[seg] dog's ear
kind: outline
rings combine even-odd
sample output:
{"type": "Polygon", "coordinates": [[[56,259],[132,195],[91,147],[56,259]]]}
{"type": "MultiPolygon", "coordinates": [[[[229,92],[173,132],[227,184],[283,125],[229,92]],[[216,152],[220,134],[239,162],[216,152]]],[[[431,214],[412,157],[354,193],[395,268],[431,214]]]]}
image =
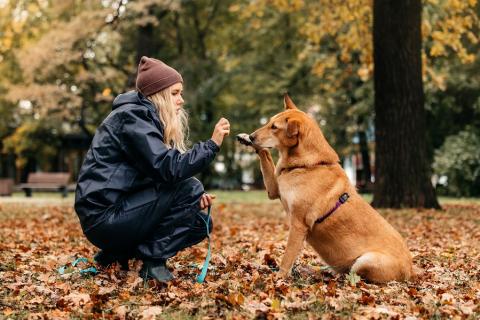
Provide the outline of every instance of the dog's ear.
{"type": "Polygon", "coordinates": [[[284,106],[285,110],[290,109],[298,109],[289,96],[288,93],[285,93],[284,96],[284,106]]]}
{"type": "Polygon", "coordinates": [[[298,135],[299,131],[300,123],[298,120],[289,120],[287,117],[287,128],[286,133],[288,138],[292,138],[298,135]]]}

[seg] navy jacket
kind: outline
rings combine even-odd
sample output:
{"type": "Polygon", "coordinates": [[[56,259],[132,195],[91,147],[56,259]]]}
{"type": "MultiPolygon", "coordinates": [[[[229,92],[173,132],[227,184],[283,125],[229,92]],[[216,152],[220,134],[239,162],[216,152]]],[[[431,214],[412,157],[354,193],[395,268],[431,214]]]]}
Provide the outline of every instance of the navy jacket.
{"type": "Polygon", "coordinates": [[[175,149],[169,149],[163,142],[163,129],[154,105],[140,93],[132,91],[117,96],[114,101],[112,111],[97,129],[79,174],[75,196],[75,209],[85,232],[102,221],[102,213],[108,208],[119,203],[125,196],[158,184],[172,186],[203,171],[213,160],[220,148],[211,140],[197,143],[189,150],[183,154],[175,149]]]}

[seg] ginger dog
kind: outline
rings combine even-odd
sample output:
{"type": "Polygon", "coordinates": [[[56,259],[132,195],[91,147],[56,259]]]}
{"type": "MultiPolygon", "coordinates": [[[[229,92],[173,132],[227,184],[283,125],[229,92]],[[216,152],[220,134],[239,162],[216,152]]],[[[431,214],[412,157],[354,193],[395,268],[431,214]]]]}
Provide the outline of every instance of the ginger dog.
{"type": "Polygon", "coordinates": [[[301,251],[305,240],[310,244],[326,263],[339,273],[353,271],[369,281],[379,283],[395,280],[399,281],[411,279],[414,275],[411,255],[402,237],[385,219],[357,194],[339,163],[339,157],[325,139],[319,127],[313,119],[298,109],[286,93],[284,99],[285,111],[273,116],[267,124],[254,132],[249,136],[245,134],[237,136],[241,143],[254,147],[259,156],[263,180],[270,199],[280,199],[290,221],[289,234],[285,253],[280,266],[279,276],[284,277],[288,275],[296,258],[301,251]],[[270,147],[279,151],[279,159],[276,167],[269,152],[270,147]]]}

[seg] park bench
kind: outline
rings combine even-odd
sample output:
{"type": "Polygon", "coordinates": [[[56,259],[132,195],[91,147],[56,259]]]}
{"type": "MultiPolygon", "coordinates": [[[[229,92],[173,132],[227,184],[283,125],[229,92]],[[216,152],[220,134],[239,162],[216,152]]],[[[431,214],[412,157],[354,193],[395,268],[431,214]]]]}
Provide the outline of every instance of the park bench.
{"type": "Polygon", "coordinates": [[[13,190],[14,180],[9,178],[0,178],[0,196],[9,196],[11,195],[13,190]]]}
{"type": "Polygon", "coordinates": [[[32,190],[53,191],[59,191],[62,195],[62,197],[67,197],[68,193],[68,184],[70,176],[70,173],[66,172],[50,172],[48,173],[43,172],[39,173],[31,173],[28,175],[27,182],[19,185],[19,188],[25,191],[26,197],[32,197],[32,190]]]}

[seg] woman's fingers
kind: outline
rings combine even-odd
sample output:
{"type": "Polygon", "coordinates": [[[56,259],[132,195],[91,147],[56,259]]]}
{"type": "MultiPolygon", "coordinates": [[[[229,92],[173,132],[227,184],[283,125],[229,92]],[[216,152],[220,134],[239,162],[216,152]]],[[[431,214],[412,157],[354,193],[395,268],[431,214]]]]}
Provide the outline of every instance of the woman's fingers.
{"type": "Polygon", "coordinates": [[[213,205],[213,201],[216,197],[217,196],[213,195],[205,193],[205,194],[202,195],[200,202],[200,207],[202,210],[212,205],[213,205]]]}
{"type": "Polygon", "coordinates": [[[212,205],[212,201],[210,195],[206,194],[203,196],[205,196],[205,200],[206,204],[207,207],[212,205]]]}
{"type": "Polygon", "coordinates": [[[209,206],[213,205],[213,197],[209,194],[207,194],[208,204],[209,206]]]}
{"type": "Polygon", "coordinates": [[[219,123],[223,125],[224,124],[228,124],[229,126],[229,121],[225,118],[221,118],[219,121],[219,123]]]}
{"type": "Polygon", "coordinates": [[[227,135],[229,134],[230,130],[230,124],[228,120],[224,118],[221,118],[219,122],[222,132],[223,133],[227,135]]]}
{"type": "Polygon", "coordinates": [[[208,201],[207,195],[205,194],[203,194],[201,198],[200,207],[202,210],[208,207],[209,206],[208,201]]]}
{"type": "Polygon", "coordinates": [[[215,126],[214,131],[212,134],[212,138],[211,138],[219,147],[222,145],[224,137],[230,134],[230,124],[228,120],[224,118],[221,118],[217,123],[215,126]]]}
{"type": "Polygon", "coordinates": [[[228,124],[224,124],[222,125],[220,131],[221,129],[222,134],[224,134],[228,135],[230,131],[230,124],[226,123],[228,124]]]}

